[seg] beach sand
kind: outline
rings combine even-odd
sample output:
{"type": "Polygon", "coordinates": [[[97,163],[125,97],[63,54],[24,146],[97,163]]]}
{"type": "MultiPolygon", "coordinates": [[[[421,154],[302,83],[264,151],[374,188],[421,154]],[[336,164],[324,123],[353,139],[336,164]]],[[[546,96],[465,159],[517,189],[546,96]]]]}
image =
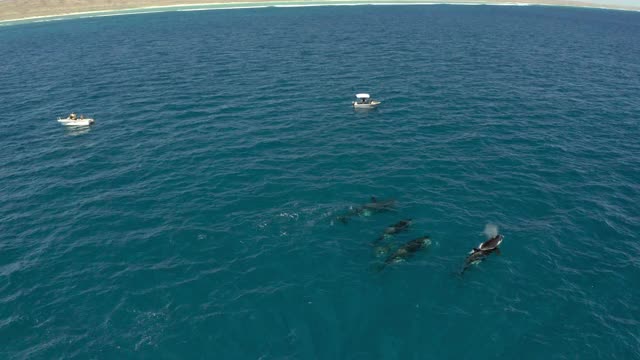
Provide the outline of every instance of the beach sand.
{"type": "MultiPolygon", "coordinates": [[[[276,3],[272,0],[253,0],[249,1],[227,0],[101,0],[0,0],[0,21],[36,18],[93,12],[173,6],[207,4],[237,4],[241,6],[259,5],[263,4],[276,3]]],[[[320,4],[377,3],[449,3],[453,4],[457,3],[466,4],[474,3],[481,4],[520,4],[525,5],[529,4],[542,5],[603,8],[640,11],[640,5],[615,5],[600,3],[596,0],[587,1],[573,0],[506,0],[502,1],[496,0],[416,0],[412,1],[400,0],[396,1],[390,0],[383,1],[379,0],[368,1],[356,0],[352,2],[344,1],[317,0],[315,1],[295,1],[294,4],[320,4]]],[[[278,1],[277,4],[287,3],[287,1],[278,1]]]]}

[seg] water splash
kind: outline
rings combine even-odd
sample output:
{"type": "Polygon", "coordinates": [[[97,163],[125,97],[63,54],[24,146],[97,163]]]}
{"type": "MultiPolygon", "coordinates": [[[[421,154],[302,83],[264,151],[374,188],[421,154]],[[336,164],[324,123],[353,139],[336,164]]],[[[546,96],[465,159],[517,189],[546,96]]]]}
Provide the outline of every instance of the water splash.
{"type": "Polygon", "coordinates": [[[488,223],[490,224],[486,224],[483,232],[488,240],[498,235],[498,226],[494,224],[488,223]]]}

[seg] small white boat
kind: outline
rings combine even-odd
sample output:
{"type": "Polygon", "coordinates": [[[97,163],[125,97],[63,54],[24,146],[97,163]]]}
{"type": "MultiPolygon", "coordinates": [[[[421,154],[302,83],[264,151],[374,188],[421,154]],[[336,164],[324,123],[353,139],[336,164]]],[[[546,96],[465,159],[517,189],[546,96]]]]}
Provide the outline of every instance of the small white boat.
{"type": "Polygon", "coordinates": [[[360,93],[355,95],[358,100],[352,103],[355,109],[356,108],[369,109],[377,107],[377,106],[382,102],[371,99],[369,94],[364,93],[360,93]]]}
{"type": "Polygon", "coordinates": [[[73,119],[73,118],[68,117],[66,118],[58,118],[58,122],[66,126],[88,126],[94,124],[94,119],[90,118],[77,118],[73,119]]]}

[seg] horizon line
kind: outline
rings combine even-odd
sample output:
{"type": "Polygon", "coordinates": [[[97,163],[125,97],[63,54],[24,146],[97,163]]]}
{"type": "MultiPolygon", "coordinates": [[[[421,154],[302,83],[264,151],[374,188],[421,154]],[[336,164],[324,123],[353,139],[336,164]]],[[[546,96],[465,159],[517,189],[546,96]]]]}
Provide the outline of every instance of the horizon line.
{"type": "Polygon", "coordinates": [[[268,1],[238,1],[166,5],[148,6],[105,10],[85,11],[26,17],[12,19],[0,20],[0,26],[16,25],[21,24],[102,17],[133,15],[140,15],[152,13],[174,12],[253,9],[266,8],[286,8],[336,6],[401,6],[405,5],[418,6],[444,5],[475,6],[506,6],[521,7],[530,6],[576,8],[581,8],[620,11],[640,12],[640,7],[616,6],[608,6],[604,4],[571,1],[565,2],[554,0],[533,0],[529,2],[490,0],[447,0],[443,1],[433,0],[384,0],[380,1],[372,0],[355,0],[351,1],[337,0],[295,1],[296,0],[268,1]]]}

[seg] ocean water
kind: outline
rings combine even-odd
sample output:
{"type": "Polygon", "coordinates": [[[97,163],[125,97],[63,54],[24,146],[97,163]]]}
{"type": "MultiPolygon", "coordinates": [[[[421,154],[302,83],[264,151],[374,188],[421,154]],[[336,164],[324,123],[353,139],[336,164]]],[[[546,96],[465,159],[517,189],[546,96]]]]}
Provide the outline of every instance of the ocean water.
{"type": "Polygon", "coordinates": [[[160,13],[9,26],[0,29],[0,349],[1,359],[634,359],[640,358],[640,40],[640,13],[562,8],[483,6],[364,6],[160,13]],[[387,226],[405,217],[414,219],[410,230],[386,241],[395,247],[427,233],[433,244],[404,262],[379,269],[382,261],[371,244],[387,226]],[[485,225],[495,224],[505,237],[500,253],[460,274],[468,251],[485,239],[485,225]],[[373,197],[398,200],[393,211],[355,217],[345,225],[335,218],[373,197]],[[95,127],[67,130],[54,120],[73,111],[96,118],[95,127]],[[354,93],[365,91],[383,102],[376,111],[355,111],[349,106],[354,93]]]}

